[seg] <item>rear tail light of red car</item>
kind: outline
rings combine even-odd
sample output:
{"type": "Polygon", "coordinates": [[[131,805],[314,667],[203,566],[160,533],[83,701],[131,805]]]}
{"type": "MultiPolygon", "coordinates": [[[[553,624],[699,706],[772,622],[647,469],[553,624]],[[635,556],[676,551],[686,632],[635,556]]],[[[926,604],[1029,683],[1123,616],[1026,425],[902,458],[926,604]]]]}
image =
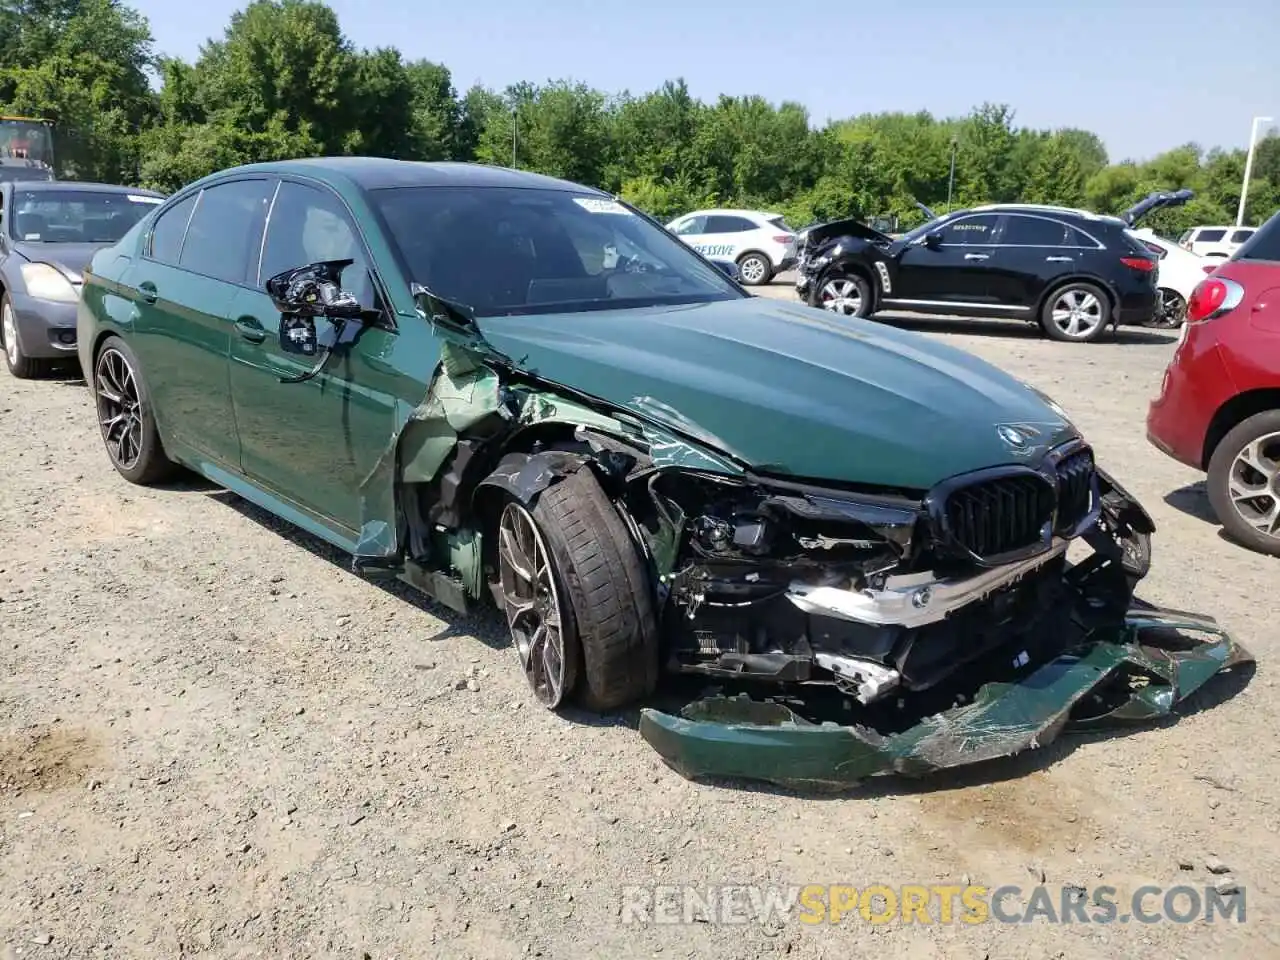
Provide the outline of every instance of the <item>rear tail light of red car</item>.
{"type": "Polygon", "coordinates": [[[1155,260],[1144,257],[1122,257],[1120,262],[1131,268],[1145,272],[1154,271],[1157,265],[1155,260]]]}
{"type": "Polygon", "coordinates": [[[1229,312],[1241,303],[1244,295],[1244,288],[1238,283],[1229,279],[1218,277],[1208,277],[1197,285],[1188,303],[1186,318],[1186,323],[1197,323],[1217,318],[1229,312]]]}

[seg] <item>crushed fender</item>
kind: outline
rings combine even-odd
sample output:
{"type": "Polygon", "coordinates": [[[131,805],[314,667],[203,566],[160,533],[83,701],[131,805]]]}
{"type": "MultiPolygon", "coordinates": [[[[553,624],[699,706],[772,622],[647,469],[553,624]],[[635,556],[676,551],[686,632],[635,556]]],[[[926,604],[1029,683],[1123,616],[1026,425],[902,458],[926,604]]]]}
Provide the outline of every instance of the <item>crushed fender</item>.
{"type": "Polygon", "coordinates": [[[929,716],[902,731],[884,735],[866,727],[808,720],[781,702],[719,696],[690,703],[679,717],[647,708],[641,712],[640,733],[683,777],[758,780],[791,787],[815,786],[846,787],[873,775],[891,773],[917,776],[1014,754],[1050,743],[1063,731],[1112,727],[1171,715],[1175,706],[1218,674],[1253,661],[1253,657],[1207,617],[1144,606],[1130,610],[1120,629],[1096,630],[1077,647],[1043,663],[1012,682],[988,682],[979,688],[971,702],[929,716]]]}

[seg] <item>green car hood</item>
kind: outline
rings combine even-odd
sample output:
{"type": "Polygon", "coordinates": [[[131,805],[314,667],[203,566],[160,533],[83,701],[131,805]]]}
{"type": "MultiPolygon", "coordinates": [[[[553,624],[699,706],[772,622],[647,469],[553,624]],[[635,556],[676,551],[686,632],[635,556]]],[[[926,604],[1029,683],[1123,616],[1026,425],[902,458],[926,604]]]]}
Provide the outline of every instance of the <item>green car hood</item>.
{"type": "Polygon", "coordinates": [[[671,307],[483,318],[477,322],[486,341],[523,371],[660,420],[668,426],[702,438],[757,471],[806,479],[864,483],[922,490],[949,476],[979,468],[1029,460],[1077,434],[1073,426],[1026,384],[973,356],[920,335],[869,321],[838,317],[828,311],[755,298],[671,307]],[[1016,447],[1003,438],[999,425],[1016,425],[1026,442],[1016,447]]]}

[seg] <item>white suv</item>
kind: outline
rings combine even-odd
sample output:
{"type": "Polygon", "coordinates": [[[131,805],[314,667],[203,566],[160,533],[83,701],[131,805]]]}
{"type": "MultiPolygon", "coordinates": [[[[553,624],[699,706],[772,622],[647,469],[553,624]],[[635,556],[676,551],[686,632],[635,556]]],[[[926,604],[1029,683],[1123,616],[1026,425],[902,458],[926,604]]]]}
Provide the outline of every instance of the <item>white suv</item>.
{"type": "Polygon", "coordinates": [[[1178,244],[1187,250],[1207,257],[1226,258],[1230,257],[1238,247],[1251,237],[1257,228],[1253,227],[1213,226],[1198,226],[1185,231],[1178,240],[1178,244]]]}
{"type": "Polygon", "coordinates": [[[794,265],[796,257],[796,235],[781,215],[767,212],[731,209],[697,210],[667,223],[667,229],[705,257],[735,261],[738,267],[740,281],[748,286],[768,283],[778,273],[794,265]]]}

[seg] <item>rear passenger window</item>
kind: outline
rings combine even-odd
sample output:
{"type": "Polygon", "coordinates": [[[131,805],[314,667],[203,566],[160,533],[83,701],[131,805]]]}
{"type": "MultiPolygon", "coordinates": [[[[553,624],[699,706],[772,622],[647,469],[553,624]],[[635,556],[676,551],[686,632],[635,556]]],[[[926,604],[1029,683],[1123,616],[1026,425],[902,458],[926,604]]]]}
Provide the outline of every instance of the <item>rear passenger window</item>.
{"type": "Polygon", "coordinates": [[[1280,262],[1280,213],[1277,213],[1253,232],[1253,235],[1235,252],[1234,259],[1239,260],[1270,261],[1280,262]]]}
{"type": "Polygon", "coordinates": [[[150,249],[150,257],[165,264],[177,265],[188,224],[198,196],[197,192],[179,202],[162,213],[157,219],[153,228],[150,249]]]}
{"type": "Polygon", "coordinates": [[[744,232],[758,229],[757,225],[753,222],[744,218],[735,216],[714,215],[708,217],[704,233],[712,234],[744,232]]]}
{"type": "Polygon", "coordinates": [[[1063,246],[1068,227],[1063,223],[1045,218],[1013,215],[1008,215],[1002,243],[1015,246],[1063,246]]]}
{"type": "Polygon", "coordinates": [[[1065,246],[1092,249],[1098,249],[1099,244],[1084,232],[1073,227],[1068,226],[1064,242],[1065,246]]]}
{"type": "Polygon", "coordinates": [[[247,283],[251,254],[260,250],[261,236],[274,181],[265,179],[231,181],[206,188],[202,192],[189,226],[178,265],[190,271],[228,282],[247,283]]]}
{"type": "Polygon", "coordinates": [[[1230,242],[1240,244],[1245,242],[1253,235],[1254,231],[1251,228],[1246,230],[1238,230],[1233,233],[1230,239],[1230,242]]]}
{"type": "Polygon", "coordinates": [[[1216,242],[1221,241],[1224,237],[1227,231],[1220,229],[1213,229],[1209,230],[1201,230],[1194,240],[1198,243],[1207,242],[1216,242]]]}

